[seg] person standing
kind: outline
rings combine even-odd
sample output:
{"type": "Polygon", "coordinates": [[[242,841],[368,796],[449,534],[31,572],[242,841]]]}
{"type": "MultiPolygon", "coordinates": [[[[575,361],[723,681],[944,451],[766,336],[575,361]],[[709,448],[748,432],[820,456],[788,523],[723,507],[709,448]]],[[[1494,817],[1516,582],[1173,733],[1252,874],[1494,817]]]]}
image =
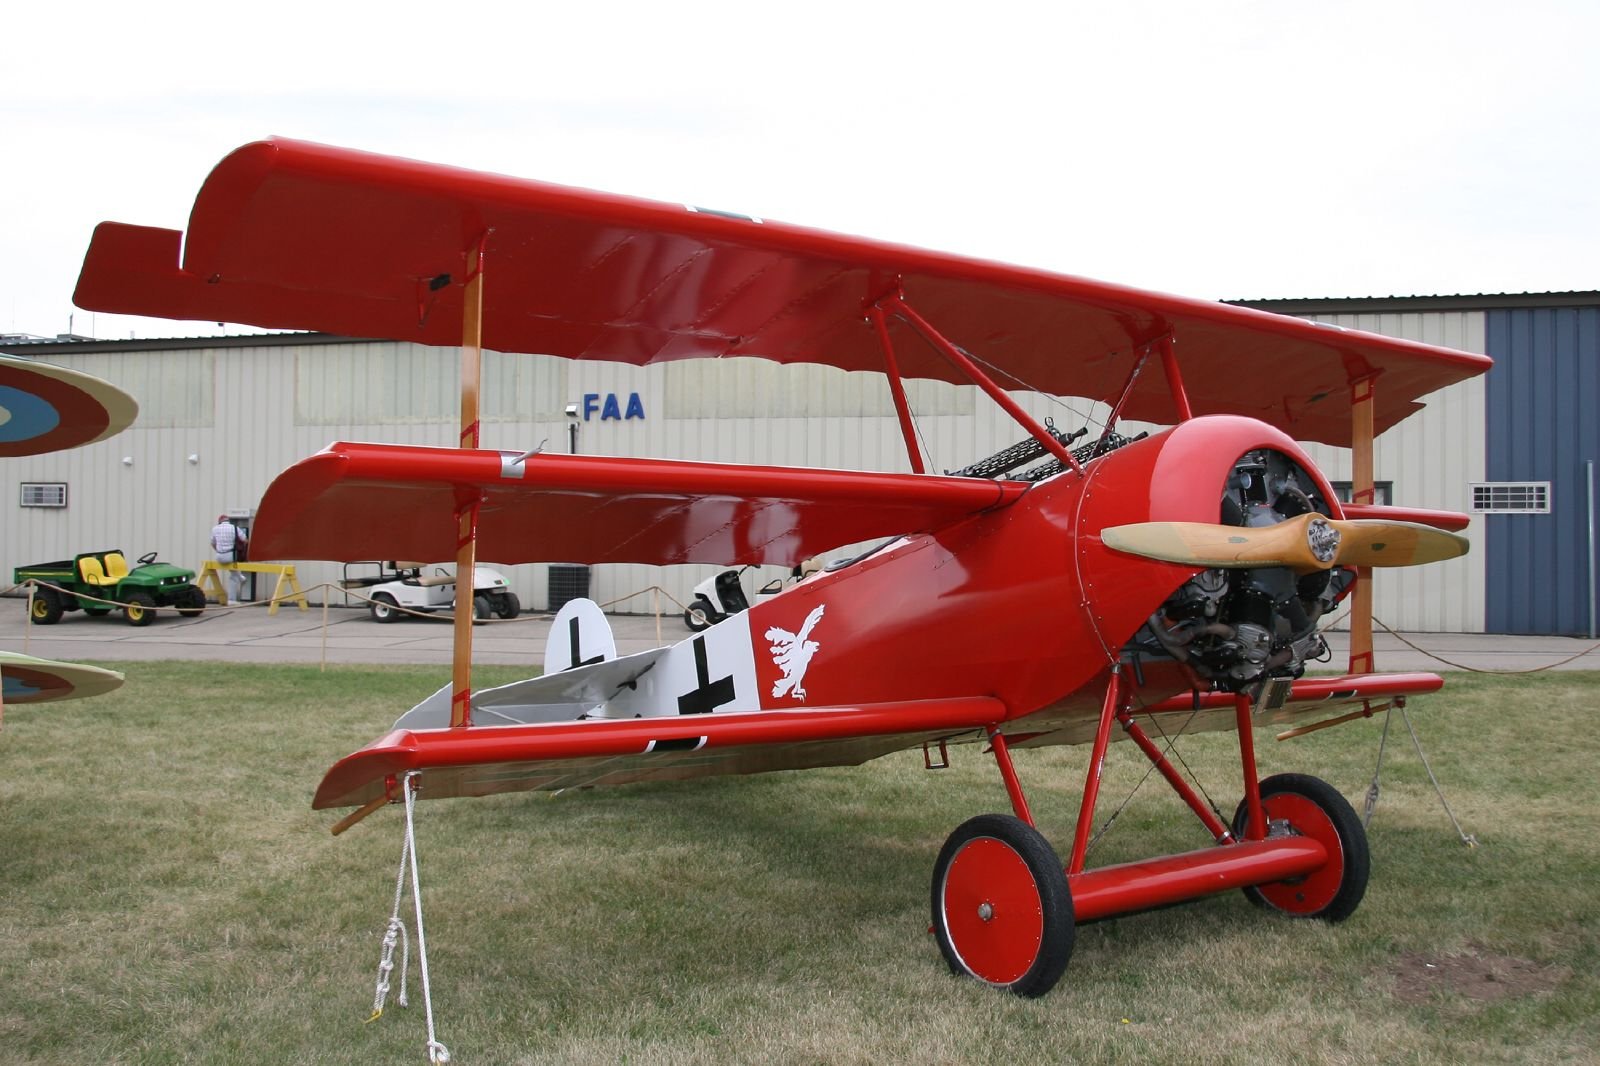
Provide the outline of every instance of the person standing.
{"type": "MultiPolygon", "coordinates": [[[[211,545],[215,559],[220,564],[232,564],[245,560],[247,539],[243,531],[229,521],[226,514],[221,514],[211,532],[211,545]]],[[[242,601],[246,575],[242,572],[230,569],[225,572],[231,593],[229,598],[235,602],[242,601]]]]}

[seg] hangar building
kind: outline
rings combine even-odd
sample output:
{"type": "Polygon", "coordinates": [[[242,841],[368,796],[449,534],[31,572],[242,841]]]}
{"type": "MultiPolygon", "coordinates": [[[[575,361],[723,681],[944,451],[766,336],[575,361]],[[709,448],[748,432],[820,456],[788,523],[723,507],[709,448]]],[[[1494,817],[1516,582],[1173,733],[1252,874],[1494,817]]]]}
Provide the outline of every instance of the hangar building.
{"type": "MultiPolygon", "coordinates": [[[[458,413],[458,350],[315,334],[126,340],[0,338],[0,350],[96,374],[136,396],[142,410],[133,428],[98,445],[0,463],[0,565],[6,569],[112,546],[198,568],[218,512],[251,513],[279,470],[339,439],[454,446],[458,413]]],[[[1600,398],[1600,291],[1568,293],[1246,302],[1249,306],[1489,355],[1497,362],[1491,373],[1429,395],[1424,410],[1377,439],[1376,468],[1380,503],[1473,512],[1471,554],[1447,563],[1379,575],[1374,616],[1397,631],[1592,634],[1595,626],[1594,462],[1600,458],[1600,420],[1581,413],[1600,398]]],[[[692,360],[646,367],[485,352],[482,399],[482,446],[768,464],[890,470],[908,469],[893,407],[882,376],[750,359],[692,360]]],[[[620,612],[648,612],[654,585],[682,604],[712,567],[582,566],[576,561],[503,567],[526,607],[543,610],[587,581],[590,596],[620,612]]],[[[953,471],[1016,442],[1021,430],[974,387],[916,380],[907,387],[932,467],[953,471]]],[[[1064,429],[1100,425],[1105,407],[1087,401],[1016,393],[1024,408],[1064,429]]],[[[1311,444],[1310,455],[1334,482],[1350,479],[1349,451],[1311,444]]],[[[340,563],[296,562],[302,587],[341,580],[340,563]]],[[[781,571],[746,576],[747,590],[781,571]]]]}

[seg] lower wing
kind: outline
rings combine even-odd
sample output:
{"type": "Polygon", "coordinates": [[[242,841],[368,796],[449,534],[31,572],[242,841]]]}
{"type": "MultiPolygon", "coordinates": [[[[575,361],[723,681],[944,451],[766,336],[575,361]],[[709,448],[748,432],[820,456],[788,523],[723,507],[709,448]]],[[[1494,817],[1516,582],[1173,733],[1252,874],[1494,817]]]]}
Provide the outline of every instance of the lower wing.
{"type": "MultiPolygon", "coordinates": [[[[1348,713],[1376,713],[1396,698],[1438,691],[1444,679],[1433,673],[1396,673],[1309,677],[1268,686],[1252,708],[1252,721],[1263,727],[1296,726],[1348,713]]],[[[1177,732],[1187,734],[1236,729],[1235,695],[1226,692],[1185,693],[1132,709],[1135,717],[1159,722],[1161,734],[1170,736],[1177,732]]],[[[1048,728],[1012,735],[1012,747],[1034,747],[1092,742],[1098,722],[1095,713],[1077,713],[1052,721],[1048,728]]],[[[1027,718],[1016,723],[1026,728],[1027,718]]]]}
{"type": "Polygon", "coordinates": [[[402,775],[426,770],[423,798],[478,796],[502,792],[591,787],[859,763],[926,742],[952,738],[1000,723],[1006,715],[1003,703],[989,697],[963,697],[789,711],[757,711],[435,729],[397,729],[331,767],[317,791],[312,805],[318,809],[362,805],[399,797],[402,775]]]}
{"type": "MultiPolygon", "coordinates": [[[[860,763],[923,743],[977,738],[978,731],[1006,724],[1013,748],[1088,743],[1094,738],[1098,715],[1090,711],[1007,720],[1005,705],[991,697],[961,697],[800,710],[727,712],[620,719],[595,718],[453,728],[398,728],[334,765],[319,786],[312,805],[318,809],[378,804],[398,798],[403,775],[426,771],[423,799],[480,796],[504,792],[610,786],[860,763]]],[[[1444,683],[1437,674],[1415,673],[1306,678],[1264,693],[1252,713],[1256,723],[1277,727],[1355,707],[1354,714],[1375,713],[1397,697],[1435,691],[1444,683]]],[[[1167,736],[1236,728],[1233,694],[1220,692],[1177,696],[1135,709],[1135,715],[1164,723],[1159,731],[1167,736]]],[[[559,673],[479,695],[505,692],[503,710],[527,715],[532,708],[568,710],[555,688],[559,673]],[[538,684],[550,693],[521,690],[538,684]]],[[[426,700],[408,718],[418,723],[440,721],[426,700]]],[[[608,674],[631,668],[630,659],[661,653],[657,651],[603,665],[608,674]]]]}

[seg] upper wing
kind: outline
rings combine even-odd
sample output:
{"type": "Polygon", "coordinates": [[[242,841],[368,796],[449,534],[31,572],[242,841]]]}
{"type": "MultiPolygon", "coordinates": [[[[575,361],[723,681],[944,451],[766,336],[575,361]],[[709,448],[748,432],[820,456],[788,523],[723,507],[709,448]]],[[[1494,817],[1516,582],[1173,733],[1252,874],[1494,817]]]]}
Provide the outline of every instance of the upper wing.
{"type": "Polygon", "coordinates": [[[766,467],[696,462],[547,454],[518,457],[516,453],[376,444],[337,443],[281,473],[264,494],[252,536],[252,556],[264,559],[450,558],[457,549],[455,511],[458,500],[481,496],[477,557],[504,563],[535,561],[750,564],[793,564],[844,543],[925,530],[1012,500],[1027,490],[1020,483],[940,476],[766,467]]]}
{"type": "Polygon", "coordinates": [[[1003,719],[1005,706],[993,698],[972,697],[789,711],[742,712],[434,730],[396,730],[338,762],[327,772],[312,801],[315,809],[360,805],[395,793],[393,782],[409,771],[426,771],[422,795],[431,799],[512,791],[590,787],[859,763],[890,752],[980,729],[1003,719]]]}
{"type": "MultiPolygon", "coordinates": [[[[896,288],[943,333],[1015,380],[1052,394],[1109,399],[1127,379],[1135,350],[1172,335],[1193,412],[1250,415],[1306,440],[1349,445],[1351,383],[1381,373],[1373,419],[1378,433],[1417,410],[1416,398],[1489,368],[1488,358],[1263,312],[752,219],[281,139],[248,144],[219,163],[197,196],[187,233],[107,222],[97,228],[74,297],[85,309],[452,345],[460,343],[464,281],[481,260],[485,272],[483,342],[492,349],[639,363],[694,357],[752,356],[881,372],[885,361],[862,307],[896,288]]],[[[963,381],[916,333],[897,321],[892,326],[899,365],[907,376],[963,381]]],[[[1169,424],[1177,418],[1161,371],[1150,369],[1123,409],[1123,417],[1169,424]]]]}

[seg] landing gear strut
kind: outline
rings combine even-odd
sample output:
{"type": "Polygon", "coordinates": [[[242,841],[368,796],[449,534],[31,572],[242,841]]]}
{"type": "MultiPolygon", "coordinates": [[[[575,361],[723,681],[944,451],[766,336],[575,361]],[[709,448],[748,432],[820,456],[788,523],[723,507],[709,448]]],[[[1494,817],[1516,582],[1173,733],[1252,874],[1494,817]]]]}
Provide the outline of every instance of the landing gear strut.
{"type": "Polygon", "coordinates": [[[1059,980],[1073,951],[1076,924],[1170,905],[1237,888],[1256,904],[1292,916],[1341,921],[1355,911],[1364,894],[1371,865],[1364,830],[1349,803],[1330,784],[1306,775],[1280,774],[1257,783],[1251,700],[1241,694],[1234,699],[1245,795],[1230,826],[1225,826],[1132,717],[1130,693],[1116,670],[1110,677],[1086,777],[1072,850],[1066,867],[1035,827],[1013,767],[1005,737],[993,726],[988,733],[1015,815],[984,814],[967,821],[948,838],[935,863],[931,891],[932,929],[950,970],[1026,997],[1042,996],[1059,980]],[[1111,728],[1118,723],[1201,821],[1215,843],[1200,850],[1086,870],[1085,857],[1111,728]]]}

